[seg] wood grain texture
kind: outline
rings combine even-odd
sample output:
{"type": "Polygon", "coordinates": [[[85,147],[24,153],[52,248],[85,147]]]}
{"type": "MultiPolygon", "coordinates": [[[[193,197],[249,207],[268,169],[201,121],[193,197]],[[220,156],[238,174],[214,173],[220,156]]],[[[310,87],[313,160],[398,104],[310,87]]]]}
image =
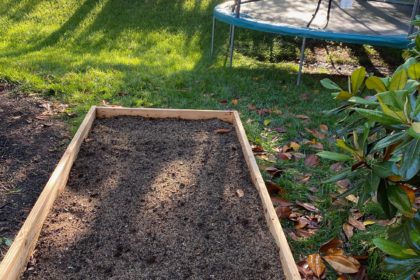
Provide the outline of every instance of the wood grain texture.
{"type": "Polygon", "coordinates": [[[81,145],[84,139],[90,130],[96,115],[96,107],[92,107],[89,111],[86,116],[51,176],[32,209],[9,249],[0,265],[0,280],[17,279],[24,270],[28,260],[33,251],[45,220],[57,196],[64,188],[67,182],[72,165],[76,158],[81,145]]]}
{"type": "Polygon", "coordinates": [[[263,205],[264,213],[267,223],[272,234],[279,249],[280,255],[280,260],[287,280],[300,280],[301,278],[290,248],[285,235],[278,218],[261,174],[257,164],[240,119],[238,112],[234,111],[234,124],[239,140],[241,144],[245,159],[249,169],[252,180],[258,191],[263,205]]]}
{"type": "Polygon", "coordinates": [[[148,108],[134,108],[112,107],[97,107],[97,118],[108,118],[116,116],[138,116],[152,118],[171,118],[191,120],[198,120],[213,119],[215,118],[231,123],[233,122],[233,111],[200,110],[180,109],[170,109],[148,108]]]}

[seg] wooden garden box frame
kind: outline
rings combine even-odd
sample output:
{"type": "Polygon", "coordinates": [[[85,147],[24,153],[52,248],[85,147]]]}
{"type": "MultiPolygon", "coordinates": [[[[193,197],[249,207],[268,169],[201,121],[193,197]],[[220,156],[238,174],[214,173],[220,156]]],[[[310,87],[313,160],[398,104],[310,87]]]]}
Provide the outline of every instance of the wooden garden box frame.
{"type": "Polygon", "coordinates": [[[230,123],[234,126],[242,148],[243,154],[250,172],[253,183],[257,189],[262,202],[267,223],[279,249],[281,264],[287,280],[296,280],[301,279],[288,243],[279,221],[255,159],[237,111],[195,110],[173,109],[134,108],[112,107],[100,107],[92,106],[63,155],[44,188],[0,265],[0,280],[18,279],[21,274],[25,269],[28,261],[35,247],[44,222],[56,198],[65,188],[70,171],[79,151],[81,144],[90,131],[95,119],[108,118],[116,116],[138,116],[152,118],[170,118],[192,120],[219,119],[230,123]]]}

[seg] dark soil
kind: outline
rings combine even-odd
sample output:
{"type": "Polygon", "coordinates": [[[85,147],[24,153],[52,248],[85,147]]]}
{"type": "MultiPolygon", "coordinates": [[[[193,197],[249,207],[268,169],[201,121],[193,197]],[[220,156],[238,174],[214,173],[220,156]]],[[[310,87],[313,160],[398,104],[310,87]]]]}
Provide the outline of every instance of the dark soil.
{"type": "Polygon", "coordinates": [[[234,130],[220,135],[214,131],[220,128],[232,128],[229,124],[216,120],[203,121],[157,120],[128,117],[96,120],[93,130],[83,144],[71,173],[67,189],[57,200],[44,226],[36,252],[23,278],[28,279],[262,279],[283,279],[278,250],[266,224],[261,203],[257,191],[252,183],[234,130]]]}
{"type": "Polygon", "coordinates": [[[54,116],[58,115],[52,109],[51,104],[39,98],[24,96],[20,94],[10,94],[11,88],[0,84],[0,261],[7,249],[5,238],[10,241],[14,238],[46,183],[52,171],[58,162],[63,150],[67,145],[69,141],[67,126],[62,121],[54,116]]]}

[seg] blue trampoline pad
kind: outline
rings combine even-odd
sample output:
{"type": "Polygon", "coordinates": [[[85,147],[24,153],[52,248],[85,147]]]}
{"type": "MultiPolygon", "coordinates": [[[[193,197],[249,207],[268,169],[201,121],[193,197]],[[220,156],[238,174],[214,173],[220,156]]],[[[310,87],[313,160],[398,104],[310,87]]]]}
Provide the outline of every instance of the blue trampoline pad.
{"type": "Polygon", "coordinates": [[[223,22],[244,28],[260,31],[284,35],[359,44],[363,44],[401,48],[406,48],[410,42],[408,35],[410,18],[413,6],[373,1],[357,0],[353,1],[353,6],[349,9],[341,9],[338,1],[333,0],[332,3],[329,22],[327,19],[328,1],[324,0],[321,5],[319,11],[313,21],[310,28],[306,28],[307,24],[311,19],[316,9],[318,0],[263,0],[259,1],[241,4],[239,19],[232,12],[233,0],[217,5],[214,10],[214,17],[223,22]]]}

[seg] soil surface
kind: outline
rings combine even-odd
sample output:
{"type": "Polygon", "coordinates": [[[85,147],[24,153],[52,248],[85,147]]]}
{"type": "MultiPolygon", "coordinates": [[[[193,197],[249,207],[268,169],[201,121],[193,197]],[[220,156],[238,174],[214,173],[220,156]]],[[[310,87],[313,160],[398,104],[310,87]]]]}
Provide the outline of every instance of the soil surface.
{"type": "Polygon", "coordinates": [[[17,233],[50,176],[69,141],[67,126],[62,121],[55,117],[57,113],[53,110],[51,104],[39,98],[24,96],[20,94],[10,94],[11,88],[0,84],[0,261],[7,250],[8,245],[17,233]]]}
{"type": "Polygon", "coordinates": [[[57,200],[45,224],[35,253],[22,279],[242,279],[283,279],[278,250],[266,224],[259,196],[251,181],[233,126],[218,120],[198,121],[168,120],[155,120],[130,117],[96,120],[92,131],[83,144],[71,173],[67,189],[57,200]],[[216,133],[219,128],[231,129],[226,133],[216,133]]]}

